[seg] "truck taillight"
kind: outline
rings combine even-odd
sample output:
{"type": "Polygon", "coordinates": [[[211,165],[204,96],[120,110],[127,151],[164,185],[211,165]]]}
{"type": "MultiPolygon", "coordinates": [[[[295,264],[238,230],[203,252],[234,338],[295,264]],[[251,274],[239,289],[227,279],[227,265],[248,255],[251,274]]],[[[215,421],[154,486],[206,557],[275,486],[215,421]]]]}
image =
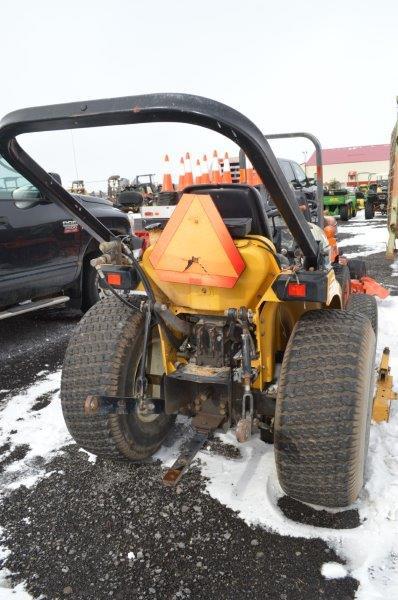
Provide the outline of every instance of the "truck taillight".
{"type": "Polygon", "coordinates": [[[135,236],[140,238],[141,240],[142,238],[142,251],[143,253],[150,244],[150,235],[148,231],[142,230],[138,230],[134,232],[135,236]]]}

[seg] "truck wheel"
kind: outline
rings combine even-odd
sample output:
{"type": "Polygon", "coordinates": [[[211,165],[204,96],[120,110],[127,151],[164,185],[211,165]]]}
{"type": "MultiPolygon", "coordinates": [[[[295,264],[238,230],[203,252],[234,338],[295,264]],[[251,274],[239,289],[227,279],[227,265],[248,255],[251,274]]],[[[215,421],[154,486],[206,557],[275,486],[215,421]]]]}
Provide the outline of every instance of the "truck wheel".
{"type": "Polygon", "coordinates": [[[368,220],[373,219],[374,215],[374,209],[373,202],[367,200],[365,203],[365,219],[368,220]]]}
{"type": "Polygon", "coordinates": [[[339,210],[340,218],[343,221],[348,221],[350,217],[349,205],[342,205],[339,210]]]}
{"type": "Polygon", "coordinates": [[[361,315],[331,309],[308,312],[297,322],[287,346],[282,365],[276,402],[275,427],[275,454],[279,482],[286,494],[302,502],[331,507],[347,506],[356,499],[362,487],[369,436],[374,377],[375,337],[369,321],[361,315]]]}
{"type": "MultiPolygon", "coordinates": [[[[136,411],[128,415],[107,414],[85,415],[84,405],[87,395],[132,396],[137,372],[140,361],[144,322],[143,315],[125,306],[116,297],[107,297],[97,304],[82,318],[69,343],[64,362],[61,389],[61,400],[63,413],[68,430],[79,446],[98,456],[115,459],[125,457],[133,461],[143,460],[154,454],[161,445],[176,417],[163,414],[145,416],[136,411]]],[[[153,376],[153,382],[149,379],[148,394],[156,398],[161,398],[161,388],[160,379],[163,373],[163,366],[157,327],[152,330],[147,362],[148,376],[153,376]]]]}
{"type": "Polygon", "coordinates": [[[83,266],[82,283],[82,309],[84,313],[88,310],[101,299],[105,295],[100,290],[98,282],[98,275],[96,270],[90,264],[90,259],[94,258],[95,254],[85,257],[83,266]]]}
{"type": "Polygon", "coordinates": [[[347,312],[363,315],[367,317],[371,323],[374,332],[377,338],[378,328],[378,307],[377,302],[374,296],[358,293],[360,294],[352,294],[349,298],[346,308],[347,312]]]}
{"type": "Polygon", "coordinates": [[[351,279],[355,279],[359,280],[363,277],[367,275],[367,270],[365,261],[361,259],[350,259],[347,264],[350,274],[351,279]]]}
{"type": "Polygon", "coordinates": [[[336,279],[340,285],[342,290],[342,305],[344,309],[348,301],[351,291],[351,280],[349,268],[345,265],[337,263],[332,265],[335,275],[336,279]]]}

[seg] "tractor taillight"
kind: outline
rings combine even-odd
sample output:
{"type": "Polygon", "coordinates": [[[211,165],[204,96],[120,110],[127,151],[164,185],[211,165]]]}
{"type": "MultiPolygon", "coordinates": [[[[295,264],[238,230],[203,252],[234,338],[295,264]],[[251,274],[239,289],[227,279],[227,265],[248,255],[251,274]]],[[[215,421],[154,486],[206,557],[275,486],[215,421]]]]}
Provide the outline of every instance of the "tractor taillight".
{"type": "Polygon", "coordinates": [[[288,296],[293,297],[301,298],[305,298],[307,294],[307,288],[306,284],[302,283],[296,283],[290,282],[287,286],[287,292],[288,296]]]}
{"type": "Polygon", "coordinates": [[[110,272],[106,273],[106,275],[107,283],[113,286],[118,286],[120,287],[122,283],[122,277],[120,273],[114,273],[110,272]]]}

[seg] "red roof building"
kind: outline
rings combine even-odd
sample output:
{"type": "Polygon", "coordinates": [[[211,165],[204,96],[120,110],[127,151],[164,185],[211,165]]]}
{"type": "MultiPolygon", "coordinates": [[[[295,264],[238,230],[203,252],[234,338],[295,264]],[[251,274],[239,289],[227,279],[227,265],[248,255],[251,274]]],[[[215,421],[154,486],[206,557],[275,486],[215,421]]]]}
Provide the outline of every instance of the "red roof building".
{"type": "MultiPolygon", "coordinates": [[[[390,144],[378,144],[377,145],[357,146],[339,148],[323,149],[322,152],[324,172],[324,181],[327,182],[335,179],[347,185],[354,185],[358,183],[366,183],[370,177],[373,181],[373,176],[380,175],[387,175],[389,167],[390,144]]],[[[314,176],[316,169],[315,151],[306,162],[306,169],[308,176],[314,176]]]]}
{"type": "MultiPolygon", "coordinates": [[[[377,144],[379,145],[357,146],[339,148],[323,149],[322,153],[323,163],[325,165],[348,163],[354,163],[380,161],[389,161],[390,145],[388,144],[377,144]]],[[[316,164],[315,151],[307,162],[307,166],[315,166],[316,164]]]]}

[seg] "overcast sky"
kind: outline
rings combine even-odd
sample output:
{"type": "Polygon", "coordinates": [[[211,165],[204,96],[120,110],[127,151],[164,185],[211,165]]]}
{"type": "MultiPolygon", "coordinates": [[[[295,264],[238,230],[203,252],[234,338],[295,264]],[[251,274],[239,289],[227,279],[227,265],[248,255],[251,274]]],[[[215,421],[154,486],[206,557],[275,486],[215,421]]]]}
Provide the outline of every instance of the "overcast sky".
{"type": "MultiPolygon", "coordinates": [[[[199,1],[153,0],[2,0],[1,5],[1,74],[0,115],[27,106],[155,92],[181,92],[198,94],[222,101],[243,112],[265,132],[304,130],[314,133],[325,147],[387,143],[396,117],[398,46],[397,40],[398,0],[203,0],[199,1]]],[[[176,167],[182,153],[189,151],[195,156],[214,150],[235,152],[233,144],[217,134],[181,125],[136,125],[94,130],[56,133],[25,136],[21,142],[47,170],[60,172],[66,186],[77,175],[92,183],[89,188],[100,188],[109,175],[118,174],[131,178],[137,173],[158,172],[165,152],[170,153],[176,167]],[[76,166],[72,154],[75,146],[76,166]]],[[[312,153],[311,145],[301,142],[274,145],[277,154],[303,161],[304,152],[312,153]]]]}

